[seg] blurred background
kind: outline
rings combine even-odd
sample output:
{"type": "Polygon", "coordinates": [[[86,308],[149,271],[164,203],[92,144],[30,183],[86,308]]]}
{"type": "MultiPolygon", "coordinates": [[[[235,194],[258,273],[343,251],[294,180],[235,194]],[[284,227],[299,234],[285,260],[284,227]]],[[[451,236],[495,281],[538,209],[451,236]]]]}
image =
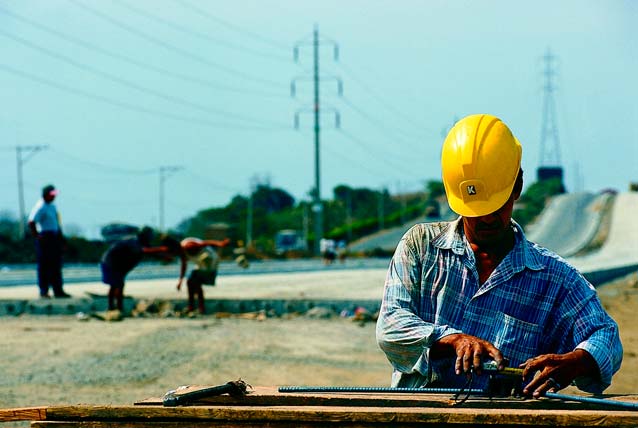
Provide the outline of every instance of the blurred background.
{"type": "Polygon", "coordinates": [[[108,241],[130,226],[148,225],[161,232],[212,238],[226,235],[258,257],[317,255],[321,237],[349,245],[376,232],[419,220],[450,217],[440,180],[440,148],[445,134],[457,119],[469,114],[490,113],[504,119],[524,146],[525,193],[514,216],[523,225],[531,224],[551,195],[565,192],[624,193],[638,180],[638,110],[637,3],[630,0],[515,3],[506,1],[343,1],[61,0],[0,0],[0,166],[0,263],[18,263],[33,260],[32,244],[24,242],[23,219],[37,200],[43,186],[52,182],[60,191],[56,201],[69,242],[67,262],[94,262],[108,241]]]}

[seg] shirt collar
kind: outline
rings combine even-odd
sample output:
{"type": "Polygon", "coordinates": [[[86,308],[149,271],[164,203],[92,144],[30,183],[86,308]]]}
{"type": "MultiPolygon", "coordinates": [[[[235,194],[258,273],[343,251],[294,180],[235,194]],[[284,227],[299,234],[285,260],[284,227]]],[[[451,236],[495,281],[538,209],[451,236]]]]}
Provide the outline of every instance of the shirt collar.
{"type": "MultiPolygon", "coordinates": [[[[514,247],[507,258],[510,260],[512,270],[518,272],[526,268],[534,270],[540,270],[544,268],[540,255],[532,243],[526,239],[525,235],[521,226],[512,219],[512,225],[514,229],[516,241],[514,247]]],[[[443,249],[448,249],[459,255],[464,255],[470,248],[463,232],[462,216],[455,220],[447,223],[439,235],[434,238],[432,243],[435,247],[443,249]]]]}

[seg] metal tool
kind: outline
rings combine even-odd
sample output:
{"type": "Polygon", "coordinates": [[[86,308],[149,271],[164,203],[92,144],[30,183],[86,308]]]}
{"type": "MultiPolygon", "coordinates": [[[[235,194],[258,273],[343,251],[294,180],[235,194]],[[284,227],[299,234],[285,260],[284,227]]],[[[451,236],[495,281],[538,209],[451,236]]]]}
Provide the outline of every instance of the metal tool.
{"type": "Polygon", "coordinates": [[[245,396],[248,392],[248,388],[253,388],[241,379],[240,379],[236,381],[230,381],[223,385],[215,386],[201,389],[189,392],[180,392],[189,388],[189,386],[181,386],[173,390],[168,391],[163,397],[162,400],[163,406],[168,407],[172,407],[189,404],[199,399],[227,394],[234,397],[240,397],[245,396]]]}

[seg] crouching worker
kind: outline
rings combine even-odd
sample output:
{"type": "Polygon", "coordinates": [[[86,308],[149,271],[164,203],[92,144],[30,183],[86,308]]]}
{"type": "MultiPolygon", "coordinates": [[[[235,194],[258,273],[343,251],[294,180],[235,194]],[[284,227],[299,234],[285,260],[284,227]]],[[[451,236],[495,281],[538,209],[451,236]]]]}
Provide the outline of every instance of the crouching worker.
{"type": "MultiPolygon", "coordinates": [[[[188,298],[188,304],[187,311],[191,312],[195,310],[195,300],[197,297],[197,307],[200,314],[205,314],[205,302],[203,290],[203,285],[215,285],[218,269],[220,259],[214,247],[224,247],[230,243],[230,239],[218,240],[202,240],[197,238],[189,237],[182,240],[179,244],[181,248],[180,255],[181,261],[180,275],[177,286],[177,290],[181,289],[182,282],[186,272],[188,261],[194,262],[195,267],[190,273],[187,280],[188,298]]],[[[168,246],[168,241],[163,243],[168,246]]]]}
{"type": "Polygon", "coordinates": [[[102,256],[100,265],[102,274],[102,282],[110,286],[108,294],[108,309],[123,311],[123,291],[125,284],[125,279],[128,273],[139,264],[145,254],[166,254],[169,250],[165,247],[150,247],[153,236],[152,228],[144,227],[137,235],[136,237],[119,241],[111,245],[102,256]]]}

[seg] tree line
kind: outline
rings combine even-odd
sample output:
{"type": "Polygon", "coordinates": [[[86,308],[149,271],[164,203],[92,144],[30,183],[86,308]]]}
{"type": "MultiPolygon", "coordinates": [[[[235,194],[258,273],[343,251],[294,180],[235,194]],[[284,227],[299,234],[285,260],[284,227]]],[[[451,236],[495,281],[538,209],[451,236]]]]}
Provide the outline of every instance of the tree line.
{"type": "MultiPolygon", "coordinates": [[[[245,240],[251,224],[252,246],[247,249],[250,254],[271,257],[275,257],[274,238],[277,232],[283,229],[294,229],[306,234],[310,249],[315,238],[311,202],[304,200],[298,201],[284,189],[273,187],[268,182],[257,184],[250,196],[236,195],[224,206],[204,209],[185,219],[168,232],[178,238],[187,236],[208,237],[215,231],[214,225],[224,225],[223,231],[236,245],[245,240]]],[[[440,181],[431,180],[425,183],[423,190],[404,194],[392,195],[386,190],[377,190],[339,185],[333,189],[332,197],[323,201],[323,223],[324,237],[351,242],[382,229],[401,225],[412,221],[438,218],[441,208],[447,204],[443,185],[440,181]]],[[[32,238],[18,238],[18,221],[6,211],[0,214],[0,263],[35,263],[35,256],[32,238]]],[[[562,192],[561,180],[553,179],[532,183],[516,203],[513,218],[524,226],[529,224],[543,209],[549,197],[562,192]]],[[[109,244],[104,240],[89,240],[80,236],[66,236],[65,263],[97,263],[109,244]]],[[[232,248],[228,248],[225,255],[232,255],[232,248]]]]}

